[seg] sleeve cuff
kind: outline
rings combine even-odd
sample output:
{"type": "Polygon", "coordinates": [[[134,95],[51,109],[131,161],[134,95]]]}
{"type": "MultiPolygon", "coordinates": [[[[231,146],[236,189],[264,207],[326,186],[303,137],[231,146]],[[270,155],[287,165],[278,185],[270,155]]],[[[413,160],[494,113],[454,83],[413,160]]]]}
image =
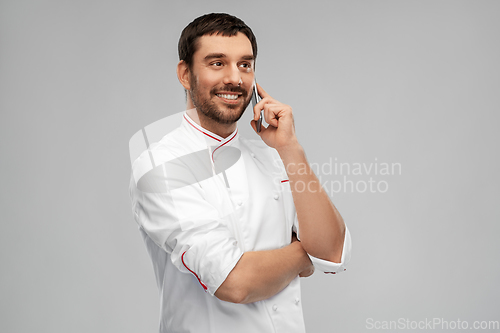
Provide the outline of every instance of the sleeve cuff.
{"type": "Polygon", "coordinates": [[[207,291],[210,295],[214,296],[214,295],[217,290],[225,280],[229,274],[240,260],[242,255],[243,255],[243,252],[240,252],[238,256],[216,277],[214,279],[210,285],[209,286],[207,291]]]}
{"type": "Polygon", "coordinates": [[[314,257],[310,255],[309,256],[312,262],[316,269],[321,271],[327,274],[336,274],[342,272],[346,270],[346,264],[350,261],[351,253],[351,238],[350,233],[347,227],[346,227],[343,247],[341,259],[341,262],[339,263],[332,262],[314,257]]]}

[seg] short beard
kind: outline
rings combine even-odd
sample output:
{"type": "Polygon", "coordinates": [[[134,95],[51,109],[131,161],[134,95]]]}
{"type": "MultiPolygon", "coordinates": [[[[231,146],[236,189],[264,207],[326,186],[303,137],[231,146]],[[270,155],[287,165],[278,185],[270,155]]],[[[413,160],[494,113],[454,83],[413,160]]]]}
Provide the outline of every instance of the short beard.
{"type": "MultiPolygon", "coordinates": [[[[211,119],[220,124],[232,124],[238,121],[242,116],[250,101],[249,97],[247,101],[248,93],[240,87],[228,86],[224,88],[225,91],[242,93],[241,97],[245,100],[242,106],[236,105],[227,105],[227,108],[238,111],[234,113],[230,112],[221,112],[215,105],[211,99],[201,99],[198,94],[197,79],[194,75],[190,74],[191,86],[190,94],[192,102],[196,109],[210,119],[211,119]]],[[[213,88],[210,92],[210,96],[215,96],[216,88],[213,88]]]]}

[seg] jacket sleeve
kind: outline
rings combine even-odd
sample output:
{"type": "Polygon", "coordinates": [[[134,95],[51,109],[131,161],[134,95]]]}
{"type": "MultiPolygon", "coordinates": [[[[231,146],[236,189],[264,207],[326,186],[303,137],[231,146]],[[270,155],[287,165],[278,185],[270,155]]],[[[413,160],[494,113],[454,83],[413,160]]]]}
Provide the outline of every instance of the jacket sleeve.
{"type": "Polygon", "coordinates": [[[228,226],[227,220],[231,212],[220,211],[207,201],[207,195],[224,197],[224,193],[214,193],[214,189],[220,189],[217,185],[217,175],[211,178],[199,180],[199,171],[194,171],[188,166],[184,170],[177,168],[167,167],[174,157],[162,158],[162,162],[148,172],[141,172],[147,162],[147,156],[142,156],[133,163],[130,185],[130,193],[135,220],[150,238],[162,249],[170,254],[171,261],[181,272],[194,275],[206,292],[213,295],[239,260],[243,253],[228,226]],[[143,173],[140,178],[136,176],[143,173]]]}

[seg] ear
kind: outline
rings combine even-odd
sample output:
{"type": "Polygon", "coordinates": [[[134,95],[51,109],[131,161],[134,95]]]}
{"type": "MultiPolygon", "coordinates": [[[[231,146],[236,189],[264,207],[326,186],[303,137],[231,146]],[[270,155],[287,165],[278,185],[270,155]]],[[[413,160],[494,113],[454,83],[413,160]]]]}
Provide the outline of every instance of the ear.
{"type": "Polygon", "coordinates": [[[189,82],[190,77],[189,72],[189,68],[185,61],[183,60],[182,60],[178,63],[177,68],[177,73],[178,79],[181,84],[185,89],[189,91],[190,89],[190,80],[189,82]]]}

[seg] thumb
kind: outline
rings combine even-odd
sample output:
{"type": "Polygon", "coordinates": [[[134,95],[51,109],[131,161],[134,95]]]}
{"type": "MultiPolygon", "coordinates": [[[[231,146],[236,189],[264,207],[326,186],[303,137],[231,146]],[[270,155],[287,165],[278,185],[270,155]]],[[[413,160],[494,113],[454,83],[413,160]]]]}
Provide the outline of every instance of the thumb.
{"type": "Polygon", "coordinates": [[[258,134],[260,137],[267,129],[261,122],[261,128],[260,132],[257,132],[257,121],[253,120],[252,119],[250,123],[256,134],[258,134]]]}

